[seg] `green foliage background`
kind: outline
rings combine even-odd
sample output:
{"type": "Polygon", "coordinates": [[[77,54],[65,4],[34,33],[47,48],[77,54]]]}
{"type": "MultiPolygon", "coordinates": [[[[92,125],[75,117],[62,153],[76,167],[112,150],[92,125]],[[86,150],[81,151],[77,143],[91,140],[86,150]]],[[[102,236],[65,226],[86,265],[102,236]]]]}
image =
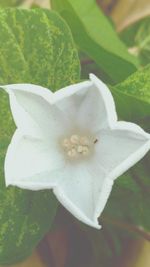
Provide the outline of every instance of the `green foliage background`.
{"type": "MultiPolygon", "coordinates": [[[[150,131],[150,65],[148,65],[150,57],[149,42],[150,38],[149,17],[142,20],[126,29],[118,36],[111,22],[104,15],[93,0],[52,0],[52,7],[57,13],[48,10],[36,9],[25,10],[16,8],[0,9],[0,84],[17,83],[32,83],[41,85],[55,91],[65,86],[88,78],[88,73],[93,72],[109,85],[115,100],[117,111],[121,120],[132,121],[142,126],[146,131],[150,131]],[[127,48],[137,48],[131,50],[138,53],[130,54],[127,48]],[[82,71],[80,77],[80,62],[82,71]],[[80,61],[78,55],[79,51],[80,61]]],[[[86,267],[111,267],[116,266],[116,260],[125,248],[127,243],[134,238],[140,236],[149,240],[150,220],[149,211],[150,201],[149,197],[150,189],[149,175],[150,171],[150,159],[149,154],[139,163],[116,181],[108,202],[100,219],[104,229],[98,231],[78,223],[78,222],[60,208],[54,196],[51,191],[45,191],[33,192],[12,187],[5,188],[3,165],[7,148],[15,129],[9,107],[8,96],[0,88],[0,264],[12,264],[28,256],[52,226],[56,213],[59,220],[55,219],[55,226],[62,224],[77,228],[79,233],[72,245],[72,256],[69,260],[68,267],[75,267],[79,265],[78,258],[79,250],[85,255],[88,243],[93,257],[89,261],[87,256],[86,267]]],[[[16,5],[22,1],[0,1],[0,7],[16,5]]]]}

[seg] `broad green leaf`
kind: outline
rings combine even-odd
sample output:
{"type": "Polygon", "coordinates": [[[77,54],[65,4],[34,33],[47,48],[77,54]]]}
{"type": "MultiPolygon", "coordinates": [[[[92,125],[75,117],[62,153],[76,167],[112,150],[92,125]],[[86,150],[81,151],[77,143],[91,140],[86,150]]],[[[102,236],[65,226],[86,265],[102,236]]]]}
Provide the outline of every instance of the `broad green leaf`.
{"type": "Polygon", "coordinates": [[[121,119],[137,122],[142,125],[145,120],[147,121],[146,128],[146,129],[150,128],[150,118],[149,120],[150,114],[150,65],[147,65],[146,67],[138,71],[132,75],[127,79],[121,83],[113,87],[112,86],[112,91],[115,101],[118,113],[121,119]]]}
{"type": "MultiPolygon", "coordinates": [[[[80,70],[78,57],[70,31],[64,21],[56,14],[47,10],[37,9],[33,10],[11,9],[0,10],[0,78],[0,84],[17,83],[32,83],[44,86],[54,91],[64,86],[74,83],[79,80],[79,72],[80,70]]],[[[30,254],[39,241],[50,228],[57,209],[57,201],[50,190],[37,192],[22,190],[12,187],[6,188],[4,180],[4,160],[7,148],[15,129],[9,107],[8,96],[3,90],[0,90],[0,264],[11,264],[24,258],[30,254]]]]}
{"type": "Polygon", "coordinates": [[[76,43],[80,50],[84,52],[97,63],[100,68],[108,75],[111,80],[115,83],[119,82],[123,80],[136,70],[137,62],[135,57],[128,53],[127,49],[124,44],[120,40],[108,19],[104,15],[98,7],[96,1],[90,0],[82,0],[84,1],[76,0],[52,0],[52,8],[58,11],[61,15],[67,22],[71,29],[76,43]]]}
{"type": "Polygon", "coordinates": [[[142,65],[145,65],[149,63],[150,61],[150,16],[144,18],[125,29],[120,35],[123,40],[127,45],[132,53],[136,55],[139,59],[142,65]]]}

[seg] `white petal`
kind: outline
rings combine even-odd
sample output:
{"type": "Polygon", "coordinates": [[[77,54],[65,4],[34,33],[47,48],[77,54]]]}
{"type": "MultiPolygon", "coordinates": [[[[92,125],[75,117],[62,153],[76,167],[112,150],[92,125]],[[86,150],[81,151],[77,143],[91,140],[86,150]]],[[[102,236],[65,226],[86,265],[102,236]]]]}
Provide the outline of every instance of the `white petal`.
{"type": "Polygon", "coordinates": [[[113,120],[113,122],[117,120],[117,117],[115,109],[115,105],[111,94],[108,88],[99,80],[93,75],[90,75],[91,81],[87,81],[64,88],[60,90],[54,94],[55,103],[60,110],[65,114],[65,116],[69,118],[71,122],[72,128],[76,128],[82,131],[88,130],[89,126],[91,131],[96,132],[103,128],[106,128],[113,120]]]}
{"type": "MultiPolygon", "coordinates": [[[[93,74],[90,74],[90,79],[94,85],[98,90],[101,98],[101,102],[103,103],[99,103],[99,105],[103,105],[104,112],[106,112],[105,116],[107,117],[107,122],[105,123],[111,127],[117,120],[117,116],[115,104],[113,97],[110,90],[109,89],[104,83],[93,74]]],[[[97,123],[99,123],[98,120],[97,123]]]]}
{"type": "Polygon", "coordinates": [[[13,116],[16,124],[19,129],[24,133],[28,135],[39,137],[46,135],[50,137],[51,135],[55,136],[61,134],[63,130],[65,122],[65,117],[63,121],[60,110],[51,104],[53,100],[53,94],[47,89],[39,86],[28,84],[16,84],[14,85],[8,85],[4,87],[9,94],[10,98],[10,103],[13,116]]]}
{"type": "Polygon", "coordinates": [[[122,122],[117,122],[113,129],[102,130],[99,134],[98,141],[95,145],[96,154],[95,156],[99,158],[99,161],[103,169],[105,169],[107,178],[114,179],[121,175],[140,160],[150,149],[150,135],[146,133],[138,126],[132,123],[122,122]]]}
{"type": "MultiPolygon", "coordinates": [[[[91,81],[85,81],[75,84],[67,86],[55,92],[53,96],[53,103],[57,103],[58,102],[66,99],[77,94],[77,95],[82,97],[85,93],[87,89],[88,90],[91,87],[92,83],[91,81]]],[[[66,104],[68,104],[67,102],[66,104]]]]}
{"type": "Polygon", "coordinates": [[[5,164],[5,173],[6,185],[15,185],[23,188],[34,189],[42,189],[47,187],[51,188],[52,186],[56,185],[57,181],[51,178],[52,176],[50,175],[52,171],[64,167],[64,158],[57,148],[56,144],[51,144],[43,143],[43,141],[36,139],[23,136],[18,129],[14,135],[10,144],[6,155],[5,164]]]}
{"type": "Polygon", "coordinates": [[[69,86],[59,90],[54,94],[54,100],[55,104],[58,108],[64,115],[64,116],[68,118],[70,123],[70,128],[79,128],[77,127],[78,123],[78,117],[79,109],[82,104],[84,100],[85,96],[90,89],[92,85],[93,84],[89,81],[85,81],[85,82],[80,83],[69,86]]]}
{"type": "Polygon", "coordinates": [[[68,165],[65,170],[61,172],[61,177],[62,177],[61,181],[58,185],[54,190],[55,195],[64,207],[78,219],[83,222],[98,229],[101,227],[98,223],[98,217],[101,213],[97,214],[97,210],[102,211],[105,205],[110,193],[112,187],[113,181],[110,180],[106,181],[104,179],[105,175],[103,171],[100,166],[89,164],[72,166],[74,165],[68,165]]]}

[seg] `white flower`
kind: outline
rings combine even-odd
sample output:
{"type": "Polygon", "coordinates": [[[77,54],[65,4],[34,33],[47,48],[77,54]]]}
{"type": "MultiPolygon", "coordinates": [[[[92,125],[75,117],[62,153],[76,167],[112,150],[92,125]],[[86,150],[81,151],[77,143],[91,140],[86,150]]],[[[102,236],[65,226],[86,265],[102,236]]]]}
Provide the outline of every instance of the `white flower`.
{"type": "Polygon", "coordinates": [[[103,210],[111,191],[114,180],[132,166],[146,154],[150,147],[150,135],[142,130],[140,127],[132,123],[124,122],[117,122],[117,118],[114,101],[108,88],[97,78],[91,74],[90,80],[66,87],[54,93],[42,87],[29,84],[21,84],[7,85],[2,87],[9,93],[11,109],[17,128],[8,149],[5,162],[5,171],[6,185],[12,185],[27,189],[36,190],[52,188],[57,198],[61,203],[67,209],[77,218],[83,222],[93,227],[100,228],[97,219],[103,210]]]}

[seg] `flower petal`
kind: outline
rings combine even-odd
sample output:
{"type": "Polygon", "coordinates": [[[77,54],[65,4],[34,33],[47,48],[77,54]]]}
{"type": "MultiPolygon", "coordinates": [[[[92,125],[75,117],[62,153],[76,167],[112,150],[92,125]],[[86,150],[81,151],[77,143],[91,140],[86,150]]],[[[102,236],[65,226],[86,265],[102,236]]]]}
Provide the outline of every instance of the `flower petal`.
{"type": "Polygon", "coordinates": [[[110,180],[106,181],[104,179],[104,173],[100,166],[93,165],[89,164],[82,164],[79,166],[68,165],[61,173],[61,180],[58,185],[54,190],[55,195],[64,207],[78,219],[83,222],[98,229],[101,227],[98,223],[98,218],[100,214],[97,214],[97,206],[98,204],[98,209],[102,211],[105,205],[110,193],[112,187],[113,181],[110,180]]]}
{"type": "Polygon", "coordinates": [[[104,83],[98,79],[95,75],[91,74],[90,77],[92,84],[90,88],[86,93],[83,100],[82,105],[80,105],[78,112],[78,117],[79,125],[80,127],[84,127],[85,129],[90,126],[91,129],[93,133],[97,132],[101,129],[107,128],[108,126],[117,121],[117,116],[115,108],[115,106],[112,95],[111,95],[110,91],[104,83]]]}
{"type": "Polygon", "coordinates": [[[138,126],[132,123],[123,122],[119,122],[114,125],[113,129],[107,129],[100,131],[98,141],[95,146],[96,153],[94,157],[98,157],[101,165],[105,170],[107,178],[114,179],[121,175],[140,160],[150,149],[150,135],[146,133],[138,126]]]}
{"type": "Polygon", "coordinates": [[[103,105],[104,112],[107,114],[105,114],[106,118],[106,123],[110,128],[117,120],[117,116],[115,104],[113,97],[110,90],[109,89],[104,83],[93,74],[90,74],[90,79],[94,85],[98,90],[101,98],[101,102],[103,103],[99,103],[99,105],[103,105]]]}
{"type": "Polygon", "coordinates": [[[61,114],[61,112],[56,107],[51,104],[53,101],[53,93],[47,89],[39,86],[28,84],[16,84],[4,86],[5,90],[9,93],[10,99],[10,103],[13,116],[17,127],[25,134],[32,136],[38,137],[42,137],[47,135],[50,138],[51,135],[55,136],[61,134],[63,131],[65,120],[61,114]]]}
{"type": "Polygon", "coordinates": [[[90,129],[94,132],[96,132],[103,128],[106,128],[110,124],[115,121],[116,123],[117,118],[114,101],[112,96],[107,86],[98,79],[93,75],[91,73],[90,77],[91,81],[87,81],[64,88],[60,90],[54,94],[55,103],[60,110],[64,112],[65,116],[69,118],[72,124],[72,128],[76,128],[84,131],[88,130],[90,124],[90,129]]]}
{"type": "Polygon", "coordinates": [[[5,164],[5,171],[6,185],[16,185],[23,188],[33,189],[37,190],[38,189],[42,189],[47,187],[50,188],[55,185],[56,185],[57,181],[51,178],[51,172],[60,168],[64,167],[64,158],[57,148],[55,144],[48,144],[38,139],[32,138],[27,137],[22,135],[18,129],[14,135],[10,144],[6,155],[5,164]]]}
{"type": "Polygon", "coordinates": [[[78,115],[79,109],[82,104],[84,100],[85,96],[90,89],[92,85],[92,82],[88,81],[86,81],[84,82],[72,85],[66,87],[61,89],[54,94],[54,102],[55,104],[61,112],[62,114],[63,112],[64,116],[68,118],[70,123],[70,128],[76,128],[78,123],[78,115]]]}

